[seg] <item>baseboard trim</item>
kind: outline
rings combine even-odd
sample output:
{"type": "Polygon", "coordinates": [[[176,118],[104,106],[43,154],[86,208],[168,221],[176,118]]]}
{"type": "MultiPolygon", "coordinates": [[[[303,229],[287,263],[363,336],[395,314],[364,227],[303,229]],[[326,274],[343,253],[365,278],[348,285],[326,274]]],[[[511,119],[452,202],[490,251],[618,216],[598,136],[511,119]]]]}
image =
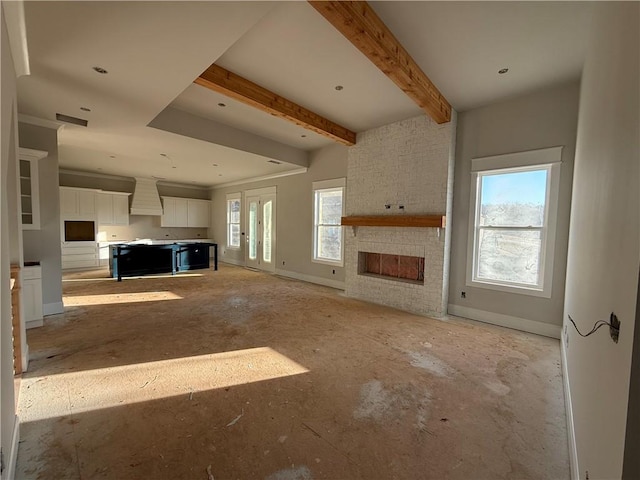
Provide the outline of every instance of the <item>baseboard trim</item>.
{"type": "Polygon", "coordinates": [[[27,321],[25,324],[25,328],[28,329],[42,327],[44,323],[43,320],[44,319],[37,319],[35,320],[27,321]]]}
{"type": "Polygon", "coordinates": [[[448,314],[458,316],[513,329],[523,331],[553,338],[560,339],[561,327],[557,325],[548,324],[517,317],[489,312],[453,304],[448,304],[448,314]]]}
{"type": "Polygon", "coordinates": [[[569,378],[565,343],[565,339],[561,338],[561,351],[562,373],[564,392],[567,427],[571,480],[580,480],[578,464],[577,449],[575,437],[575,429],[573,417],[572,401],[569,378]]]}
{"type": "Polygon", "coordinates": [[[219,259],[219,263],[224,263],[233,265],[238,266],[244,267],[244,262],[242,261],[229,258],[224,258],[226,259],[219,259]]]}
{"type": "Polygon", "coordinates": [[[341,281],[333,280],[315,276],[303,274],[296,272],[286,270],[276,269],[275,274],[285,277],[330,287],[336,289],[345,290],[345,282],[341,281]]]}
{"type": "Polygon", "coordinates": [[[58,302],[50,303],[43,304],[43,316],[53,315],[56,314],[60,314],[64,312],[64,306],[62,301],[58,302]]]}
{"type": "Polygon", "coordinates": [[[6,475],[7,480],[12,480],[15,478],[15,474],[17,462],[18,449],[20,436],[20,427],[19,418],[16,414],[14,421],[14,426],[12,434],[11,446],[10,455],[8,461],[6,475]]]}

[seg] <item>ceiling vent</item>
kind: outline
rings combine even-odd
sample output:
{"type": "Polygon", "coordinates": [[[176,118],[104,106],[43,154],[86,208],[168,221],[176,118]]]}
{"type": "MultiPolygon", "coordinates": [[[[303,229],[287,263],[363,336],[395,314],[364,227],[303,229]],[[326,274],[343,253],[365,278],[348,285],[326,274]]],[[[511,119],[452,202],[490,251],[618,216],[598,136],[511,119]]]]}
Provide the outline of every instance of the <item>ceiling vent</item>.
{"type": "Polygon", "coordinates": [[[88,125],[88,121],[84,119],[79,118],[58,113],[56,113],[56,119],[59,121],[63,122],[77,125],[85,127],[89,126],[88,125]]]}
{"type": "Polygon", "coordinates": [[[136,183],[133,195],[131,209],[130,211],[131,215],[148,215],[159,216],[163,215],[163,210],[156,184],[157,180],[150,178],[143,178],[135,177],[136,183]]]}

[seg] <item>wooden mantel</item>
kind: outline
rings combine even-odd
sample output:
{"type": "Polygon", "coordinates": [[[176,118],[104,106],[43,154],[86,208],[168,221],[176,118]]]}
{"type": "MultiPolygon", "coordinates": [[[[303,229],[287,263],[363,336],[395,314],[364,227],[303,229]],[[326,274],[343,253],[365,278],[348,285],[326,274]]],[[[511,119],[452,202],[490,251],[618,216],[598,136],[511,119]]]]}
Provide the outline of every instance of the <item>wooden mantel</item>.
{"type": "Polygon", "coordinates": [[[375,215],[371,216],[349,216],[341,218],[341,225],[357,227],[361,226],[365,227],[369,226],[374,227],[409,227],[444,228],[446,224],[446,216],[442,215],[375,215]]]}

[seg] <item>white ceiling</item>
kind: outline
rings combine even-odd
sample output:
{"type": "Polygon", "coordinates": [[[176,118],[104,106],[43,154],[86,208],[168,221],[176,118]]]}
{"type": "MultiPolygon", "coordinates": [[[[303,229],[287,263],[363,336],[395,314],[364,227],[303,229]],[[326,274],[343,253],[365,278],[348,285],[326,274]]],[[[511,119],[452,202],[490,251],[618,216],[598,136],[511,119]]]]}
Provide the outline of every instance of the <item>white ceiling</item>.
{"type": "MultiPolygon", "coordinates": [[[[213,185],[283,172],[300,166],[286,163],[275,165],[266,161],[274,155],[253,153],[146,126],[168,106],[206,119],[247,132],[247,144],[279,143],[307,151],[332,143],[328,139],[191,83],[213,61],[356,132],[420,114],[421,110],[306,2],[30,2],[25,2],[28,42],[32,74],[18,79],[19,113],[54,121],[56,112],[88,119],[89,128],[67,125],[60,131],[60,164],[63,168],[131,176],[158,176],[174,182],[213,185]],[[110,72],[101,76],[91,69],[99,64],[110,72]],[[90,107],[92,112],[80,111],[81,106],[90,107]]],[[[372,2],[372,6],[457,111],[461,111],[580,77],[591,6],[588,2],[414,2],[372,2]],[[498,68],[509,67],[507,75],[497,75],[498,68]]]]}

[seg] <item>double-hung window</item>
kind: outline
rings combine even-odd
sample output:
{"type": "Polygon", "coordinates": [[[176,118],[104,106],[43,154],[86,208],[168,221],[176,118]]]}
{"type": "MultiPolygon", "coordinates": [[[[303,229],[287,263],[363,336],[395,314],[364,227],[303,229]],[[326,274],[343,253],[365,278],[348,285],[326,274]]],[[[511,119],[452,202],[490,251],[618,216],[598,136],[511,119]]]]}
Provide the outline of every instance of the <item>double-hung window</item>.
{"type": "Polygon", "coordinates": [[[313,262],[325,263],[342,266],[344,257],[343,248],[343,231],[340,225],[344,210],[344,201],[345,179],[341,178],[313,183],[314,220],[313,229],[313,262]]]}
{"type": "Polygon", "coordinates": [[[474,159],[472,163],[471,209],[467,283],[473,286],[546,297],[550,297],[555,239],[561,147],[553,148],[499,156],[474,159]]]}
{"type": "Polygon", "coordinates": [[[227,195],[227,248],[234,249],[240,249],[240,222],[241,200],[241,194],[239,193],[227,195]]]}

